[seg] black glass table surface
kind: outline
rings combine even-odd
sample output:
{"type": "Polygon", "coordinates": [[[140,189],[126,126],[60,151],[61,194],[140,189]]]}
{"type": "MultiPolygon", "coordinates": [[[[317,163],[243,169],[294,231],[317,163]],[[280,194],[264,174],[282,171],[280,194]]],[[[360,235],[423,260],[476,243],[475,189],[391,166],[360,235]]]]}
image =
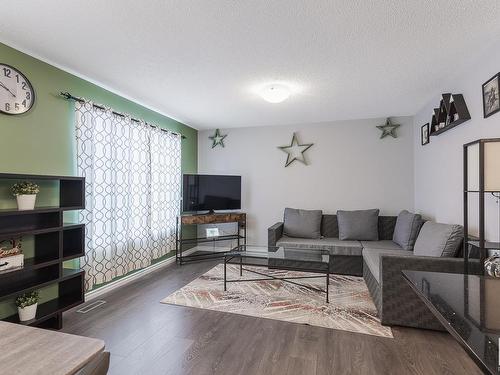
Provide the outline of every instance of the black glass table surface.
{"type": "Polygon", "coordinates": [[[474,275],[416,271],[403,271],[403,276],[412,288],[444,326],[463,347],[486,374],[500,374],[499,355],[500,321],[500,279],[474,275]]]}
{"type": "Polygon", "coordinates": [[[329,275],[329,263],[330,259],[328,250],[312,249],[290,248],[271,246],[240,245],[225,254],[224,261],[224,290],[227,290],[227,283],[234,282],[271,280],[279,280],[302,286],[326,294],[326,300],[328,303],[329,275]],[[244,266],[251,266],[264,267],[268,269],[305,272],[319,275],[290,276],[280,277],[274,276],[260,272],[255,269],[242,268],[244,266]],[[240,276],[243,276],[243,270],[262,276],[256,279],[246,279],[228,280],[226,268],[227,264],[237,264],[240,268],[240,276]],[[325,289],[321,289],[300,284],[291,280],[319,278],[317,277],[325,277],[325,289]]]}

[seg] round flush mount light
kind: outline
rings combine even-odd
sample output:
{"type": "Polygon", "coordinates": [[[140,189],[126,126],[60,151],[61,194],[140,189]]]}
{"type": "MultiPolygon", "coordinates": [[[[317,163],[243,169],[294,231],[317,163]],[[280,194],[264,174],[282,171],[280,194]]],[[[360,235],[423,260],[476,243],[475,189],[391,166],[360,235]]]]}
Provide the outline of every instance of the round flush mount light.
{"type": "Polygon", "coordinates": [[[291,89],[287,86],[283,84],[279,83],[272,83],[262,87],[259,93],[261,97],[265,100],[270,103],[280,103],[284,101],[290,97],[291,93],[291,89]]]}

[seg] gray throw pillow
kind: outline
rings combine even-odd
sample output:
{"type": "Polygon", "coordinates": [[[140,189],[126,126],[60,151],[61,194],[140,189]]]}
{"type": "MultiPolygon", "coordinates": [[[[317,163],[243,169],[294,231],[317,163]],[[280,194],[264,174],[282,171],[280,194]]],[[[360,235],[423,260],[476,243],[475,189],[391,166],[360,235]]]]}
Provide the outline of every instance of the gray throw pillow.
{"type": "Polygon", "coordinates": [[[376,241],[379,239],[378,234],[378,221],[379,209],[371,209],[369,210],[345,211],[337,210],[337,216],[339,231],[339,236],[340,240],[357,240],[376,241]]]}
{"type": "Polygon", "coordinates": [[[405,250],[413,250],[415,243],[417,237],[420,229],[423,223],[421,215],[408,212],[406,209],[400,212],[397,218],[393,236],[393,242],[399,245],[405,250]]]}
{"type": "Polygon", "coordinates": [[[321,234],[320,230],[322,217],[322,210],[306,210],[289,208],[285,208],[284,217],[284,235],[291,237],[307,238],[311,238],[315,239],[320,238],[321,234]]]}
{"type": "Polygon", "coordinates": [[[455,257],[458,251],[464,237],[463,228],[461,225],[454,225],[438,223],[427,221],[422,227],[416,241],[414,248],[414,255],[423,256],[446,257],[455,257]]]}

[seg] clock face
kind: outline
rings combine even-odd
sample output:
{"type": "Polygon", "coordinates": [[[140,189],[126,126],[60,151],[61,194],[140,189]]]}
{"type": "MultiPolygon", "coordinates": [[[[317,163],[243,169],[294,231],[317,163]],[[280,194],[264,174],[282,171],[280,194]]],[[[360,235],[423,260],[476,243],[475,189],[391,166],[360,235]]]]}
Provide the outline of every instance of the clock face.
{"type": "Polygon", "coordinates": [[[28,79],[18,70],[8,65],[0,63],[0,112],[12,115],[22,114],[30,110],[34,103],[35,99],[35,94],[32,86],[28,79]]]}

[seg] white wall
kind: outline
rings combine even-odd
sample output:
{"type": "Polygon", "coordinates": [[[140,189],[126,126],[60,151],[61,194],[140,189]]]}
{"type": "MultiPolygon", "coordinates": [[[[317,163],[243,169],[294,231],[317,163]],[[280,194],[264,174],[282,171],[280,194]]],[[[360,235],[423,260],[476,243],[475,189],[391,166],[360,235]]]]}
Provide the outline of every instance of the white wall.
{"type": "Polygon", "coordinates": [[[381,208],[381,214],[397,214],[402,209],[413,209],[414,188],[413,155],[413,119],[409,117],[394,118],[393,122],[401,124],[397,139],[390,137],[379,139],[380,131],[375,126],[385,123],[385,119],[375,119],[303,125],[290,127],[264,127],[229,129],[222,129],[222,133],[227,135],[224,148],[217,147],[212,149],[208,136],[213,134],[213,130],[199,132],[199,143],[198,162],[199,173],[226,174],[242,174],[242,210],[248,212],[249,228],[249,244],[267,244],[267,227],[282,219],[284,207],[320,209],[327,213],[335,213],[337,209],[356,209],[381,208]],[[306,153],[309,166],[296,162],[285,168],[286,154],[276,147],[289,144],[294,130],[298,134],[300,143],[315,143],[306,153]]]}
{"type": "MultiPolygon", "coordinates": [[[[500,70],[500,45],[486,56],[478,58],[478,62],[466,71],[448,78],[448,83],[443,85],[442,92],[450,92],[463,94],[471,115],[472,119],[438,136],[431,137],[431,143],[425,146],[420,146],[420,127],[431,120],[432,109],[439,106],[440,93],[436,93],[431,101],[414,117],[415,123],[414,137],[415,153],[415,209],[429,218],[441,222],[463,224],[463,191],[462,170],[463,144],[477,139],[484,138],[500,137],[500,112],[485,119],[483,118],[482,99],[482,84],[500,70]]],[[[487,233],[488,239],[494,241],[498,238],[498,206],[490,195],[487,199],[488,226],[487,233]]]]}

